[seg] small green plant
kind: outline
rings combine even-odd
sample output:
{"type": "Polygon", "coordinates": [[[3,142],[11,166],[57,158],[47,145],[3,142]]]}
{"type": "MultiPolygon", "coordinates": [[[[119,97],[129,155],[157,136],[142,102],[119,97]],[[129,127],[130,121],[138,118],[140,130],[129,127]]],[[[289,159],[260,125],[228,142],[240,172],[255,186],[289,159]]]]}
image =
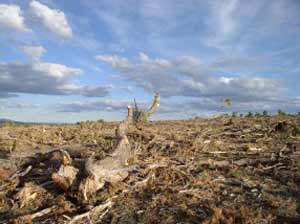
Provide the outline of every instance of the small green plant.
{"type": "Polygon", "coordinates": [[[263,112],[263,116],[268,116],[268,113],[265,109],[263,112]]]}
{"type": "Polygon", "coordinates": [[[222,110],[226,107],[230,107],[232,104],[232,100],[228,98],[224,98],[226,99],[221,99],[221,108],[220,109],[222,110]]]}
{"type": "Polygon", "coordinates": [[[232,113],[231,117],[234,118],[238,117],[237,116],[237,112],[232,112],[232,113]]]}
{"type": "Polygon", "coordinates": [[[96,121],[99,123],[104,123],[105,122],[104,119],[100,119],[96,121]]]}
{"type": "Polygon", "coordinates": [[[232,100],[228,98],[224,99],[223,102],[224,106],[231,106],[232,104],[232,100]]]}
{"type": "Polygon", "coordinates": [[[287,115],[286,114],[285,112],[280,109],[278,111],[278,115],[283,116],[287,115]]]}
{"type": "Polygon", "coordinates": [[[14,128],[12,127],[17,127],[17,124],[14,122],[10,121],[6,121],[3,125],[5,127],[9,127],[14,128]]]}
{"type": "Polygon", "coordinates": [[[248,118],[252,118],[253,117],[253,113],[252,112],[248,112],[246,116],[248,118]]]}
{"type": "Polygon", "coordinates": [[[258,117],[262,115],[258,112],[256,112],[255,115],[255,117],[258,117]]]}
{"type": "Polygon", "coordinates": [[[147,121],[150,116],[154,113],[159,106],[160,104],[160,97],[159,93],[156,93],[154,100],[149,110],[145,111],[139,109],[135,100],[134,101],[135,107],[133,109],[133,122],[136,123],[140,122],[147,121]]]}
{"type": "Polygon", "coordinates": [[[230,177],[238,178],[242,176],[242,173],[238,171],[233,171],[229,172],[229,174],[230,177]]]}

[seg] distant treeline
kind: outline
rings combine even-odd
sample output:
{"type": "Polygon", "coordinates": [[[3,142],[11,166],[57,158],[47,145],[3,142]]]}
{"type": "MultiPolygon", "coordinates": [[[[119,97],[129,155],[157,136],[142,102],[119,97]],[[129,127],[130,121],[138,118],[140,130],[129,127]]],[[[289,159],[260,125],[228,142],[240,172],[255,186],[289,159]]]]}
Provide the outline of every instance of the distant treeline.
{"type": "MultiPolygon", "coordinates": [[[[237,112],[232,112],[231,117],[245,117],[249,118],[251,117],[268,116],[276,116],[274,115],[283,116],[300,116],[300,112],[291,114],[292,113],[283,112],[285,111],[279,110],[278,109],[277,114],[275,113],[269,113],[268,111],[264,110],[262,113],[258,112],[253,112],[249,111],[248,113],[242,113],[238,114],[237,112]]],[[[229,114],[225,114],[226,116],[230,116],[229,114]]]]}

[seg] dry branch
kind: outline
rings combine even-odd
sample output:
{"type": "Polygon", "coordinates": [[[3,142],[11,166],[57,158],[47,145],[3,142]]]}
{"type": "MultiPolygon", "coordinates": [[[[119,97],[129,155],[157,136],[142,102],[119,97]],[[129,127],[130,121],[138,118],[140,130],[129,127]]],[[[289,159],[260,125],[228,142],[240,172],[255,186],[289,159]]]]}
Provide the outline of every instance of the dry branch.
{"type": "MultiPolygon", "coordinates": [[[[89,217],[92,215],[90,214],[96,213],[98,214],[102,212],[106,209],[107,211],[113,205],[112,198],[111,198],[104,203],[97,206],[96,206],[90,210],[82,214],[76,216],[71,219],[68,223],[68,224],[72,224],[84,218],[89,217]]],[[[106,212],[102,213],[98,218],[98,221],[102,221],[100,220],[105,216],[102,214],[106,214],[106,212]]]]}
{"type": "Polygon", "coordinates": [[[156,93],[154,99],[154,100],[151,106],[147,112],[149,115],[149,116],[153,114],[157,109],[160,105],[160,94],[158,93],[156,93]]]}
{"type": "Polygon", "coordinates": [[[25,176],[31,171],[32,167],[31,165],[27,167],[26,170],[25,170],[22,172],[18,172],[14,174],[11,178],[12,179],[18,177],[24,177],[25,176]]]}
{"type": "Polygon", "coordinates": [[[44,209],[38,212],[31,215],[30,216],[30,217],[32,220],[36,218],[41,217],[50,213],[56,209],[56,206],[52,206],[52,207],[44,209]]]}

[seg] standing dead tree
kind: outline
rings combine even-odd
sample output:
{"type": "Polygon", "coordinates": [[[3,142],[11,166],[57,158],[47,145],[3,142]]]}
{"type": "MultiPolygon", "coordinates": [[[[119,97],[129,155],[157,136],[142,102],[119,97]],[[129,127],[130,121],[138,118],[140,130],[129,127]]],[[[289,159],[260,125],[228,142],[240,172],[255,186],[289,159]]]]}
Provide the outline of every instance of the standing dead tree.
{"type": "Polygon", "coordinates": [[[135,106],[133,112],[133,122],[136,123],[140,122],[147,121],[150,116],[156,111],[160,104],[160,94],[158,93],[156,93],[152,104],[148,110],[146,111],[140,110],[137,105],[136,101],[134,99],[135,106]]]}

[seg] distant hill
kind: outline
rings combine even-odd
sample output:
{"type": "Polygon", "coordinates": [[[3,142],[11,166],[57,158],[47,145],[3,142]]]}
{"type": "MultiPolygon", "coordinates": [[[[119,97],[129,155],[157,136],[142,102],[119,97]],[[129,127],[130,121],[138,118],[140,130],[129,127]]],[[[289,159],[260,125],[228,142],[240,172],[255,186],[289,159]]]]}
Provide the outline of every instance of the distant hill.
{"type": "Polygon", "coordinates": [[[4,119],[0,119],[0,124],[7,122],[19,123],[19,122],[9,119],[8,119],[2,118],[4,119]]]}
{"type": "Polygon", "coordinates": [[[40,122],[26,122],[11,120],[13,119],[0,118],[0,126],[1,126],[6,123],[8,122],[13,124],[20,125],[45,125],[43,124],[48,125],[58,125],[62,123],[50,123],[44,122],[46,123],[40,122]]]}
{"type": "Polygon", "coordinates": [[[0,120],[0,126],[8,122],[14,124],[24,124],[24,122],[15,121],[10,119],[3,118],[1,119],[0,120]]]}

